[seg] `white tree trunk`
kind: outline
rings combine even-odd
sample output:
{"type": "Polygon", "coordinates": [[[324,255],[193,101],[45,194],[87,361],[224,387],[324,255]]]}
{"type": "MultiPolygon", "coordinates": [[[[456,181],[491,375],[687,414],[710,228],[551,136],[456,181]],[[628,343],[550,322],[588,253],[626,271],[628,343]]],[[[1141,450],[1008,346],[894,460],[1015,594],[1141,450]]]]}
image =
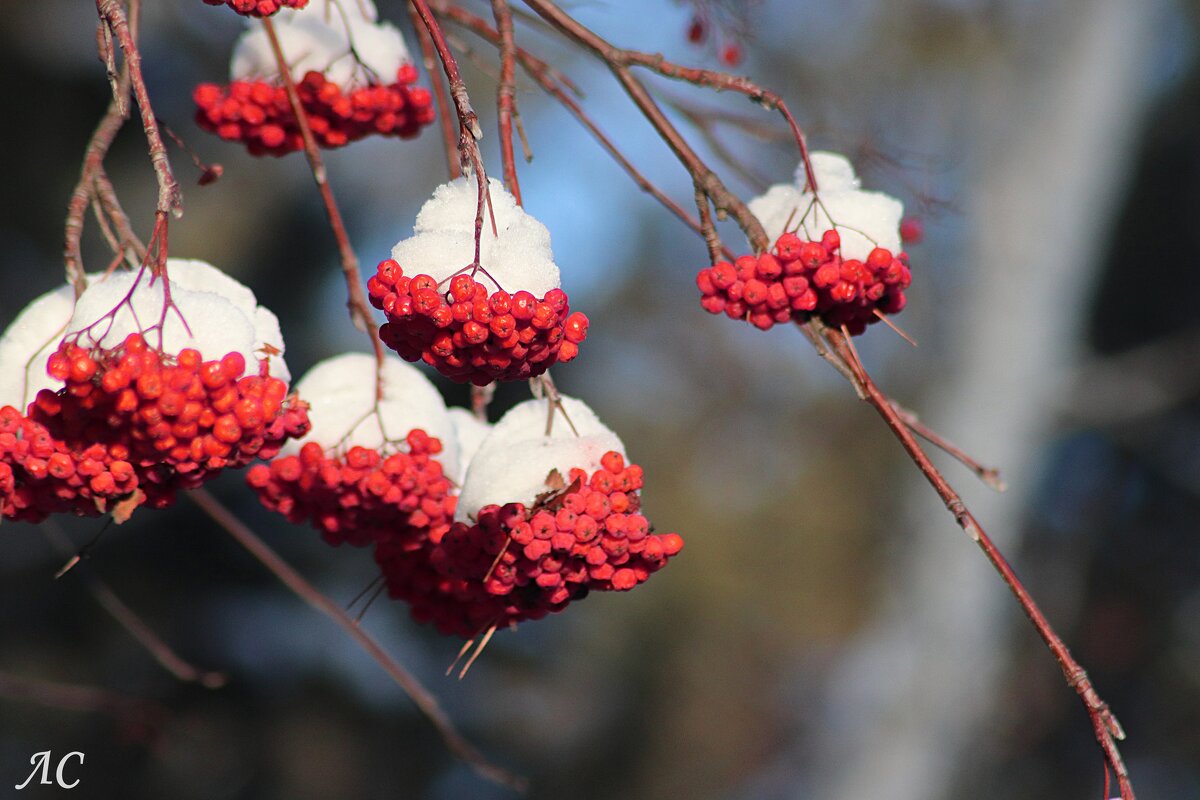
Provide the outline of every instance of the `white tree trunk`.
{"type": "MultiPolygon", "coordinates": [[[[1011,488],[1004,496],[991,493],[946,458],[946,473],[1004,552],[1013,554],[1043,441],[1054,420],[1056,378],[1077,356],[1081,317],[1107,237],[1104,230],[1130,167],[1128,154],[1144,110],[1145,59],[1153,43],[1154,9],[1142,0],[1070,2],[1029,41],[1020,42],[978,64],[977,175],[970,189],[973,242],[966,264],[973,284],[959,309],[957,352],[944,384],[928,394],[922,419],[990,464],[1001,466],[1011,488]]],[[[835,669],[824,739],[828,746],[817,775],[817,797],[833,800],[930,800],[946,796],[967,746],[986,731],[992,690],[1003,667],[1011,626],[1025,623],[1014,600],[973,543],[960,532],[928,486],[913,471],[885,605],[835,669]]]]}

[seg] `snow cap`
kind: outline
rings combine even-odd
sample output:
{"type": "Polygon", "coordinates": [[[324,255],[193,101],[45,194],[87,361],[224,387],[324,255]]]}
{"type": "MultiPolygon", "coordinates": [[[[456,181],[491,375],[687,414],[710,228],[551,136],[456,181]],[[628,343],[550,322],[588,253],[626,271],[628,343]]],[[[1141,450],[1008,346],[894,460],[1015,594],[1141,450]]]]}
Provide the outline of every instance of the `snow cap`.
{"type": "Polygon", "coordinates": [[[11,405],[23,414],[41,389],[59,390],[64,383],[47,375],[47,359],[57,348],[71,318],[75,302],[74,291],[68,283],[33,300],[21,311],[0,337],[0,406],[11,405]]]}
{"type": "Polygon", "coordinates": [[[307,442],[316,442],[326,450],[340,445],[343,451],[357,445],[383,451],[386,440],[403,447],[403,440],[411,430],[419,428],[442,442],[443,450],[438,457],[447,476],[454,478],[459,475],[459,451],[455,429],[440,393],[422,371],[392,355],[386,355],[382,371],[383,395],[376,415],[376,363],[373,355],[362,353],[347,353],[324,360],[313,367],[296,383],[296,392],[309,406],[310,431],[303,439],[288,442],[281,452],[285,455],[297,453],[307,442]]]}
{"type": "Polygon", "coordinates": [[[880,192],[861,190],[861,183],[848,159],[840,154],[819,151],[809,154],[817,184],[821,206],[813,204],[814,194],[805,191],[806,174],[802,163],[796,170],[793,184],[776,184],[748,203],[749,210],[762,222],[768,236],[774,240],[787,230],[795,231],[798,227],[802,238],[818,241],[826,230],[836,229],[841,239],[841,253],[844,258],[865,260],[875,247],[884,247],[894,254],[902,250],[899,227],[904,208],[899,200],[880,192]]]}
{"type": "MultiPolygon", "coordinates": [[[[269,375],[287,382],[291,378],[282,356],[284,346],[277,317],[258,304],[251,290],[206,262],[187,259],[168,259],[166,265],[173,307],[166,308],[162,281],[152,278],[149,269],[116,272],[106,276],[93,276],[86,291],[78,299],[67,327],[67,334],[84,331],[79,340],[82,346],[118,347],[130,333],[140,333],[163,320],[162,351],[174,355],[186,348],[195,348],[206,361],[217,360],[232,352],[238,352],[245,358],[248,373],[257,373],[256,365],[264,358],[263,347],[275,348],[280,354],[268,356],[269,375]]],[[[147,343],[154,347],[159,345],[159,331],[145,332],[147,343]]]]}
{"type": "Polygon", "coordinates": [[[492,432],[492,425],[480,420],[471,412],[464,408],[458,407],[448,409],[448,414],[455,429],[459,451],[459,475],[450,476],[461,486],[467,470],[471,461],[474,457],[483,441],[492,432]]]}
{"type": "MultiPolygon", "coordinates": [[[[372,81],[386,85],[395,82],[398,68],[412,61],[400,31],[391,23],[378,21],[378,15],[372,0],[342,0],[336,4],[318,1],[303,9],[282,9],[273,19],[280,46],[292,68],[292,78],[299,83],[308,71],[321,72],[331,82],[343,88],[363,86],[372,81]]],[[[251,24],[235,44],[230,70],[232,80],[276,79],[279,74],[268,37],[262,25],[251,24]]]]}
{"type": "Polygon", "coordinates": [[[496,423],[471,460],[463,483],[455,517],[459,521],[470,521],[484,505],[519,502],[531,507],[538,495],[547,491],[546,479],[552,470],[557,470],[566,481],[570,468],[582,468],[590,474],[600,468],[603,454],[614,450],[625,456],[624,445],[615,433],[601,422],[590,408],[578,399],[562,396],[561,400],[570,424],[560,411],[555,410],[550,435],[545,434],[551,405],[547,399],[531,399],[515,406],[496,423]]]}
{"type": "MultiPolygon", "coordinates": [[[[540,299],[549,291],[561,287],[559,270],[553,259],[549,232],[544,225],[524,211],[499,180],[489,181],[491,215],[484,209],[480,255],[481,270],[472,277],[493,292],[501,288],[511,294],[524,289],[540,299]],[[494,217],[497,235],[491,230],[494,217]]],[[[474,258],[477,185],[473,177],[466,176],[439,186],[421,209],[416,219],[413,236],[396,244],[391,254],[407,276],[426,274],[441,282],[472,263],[474,258]]]]}

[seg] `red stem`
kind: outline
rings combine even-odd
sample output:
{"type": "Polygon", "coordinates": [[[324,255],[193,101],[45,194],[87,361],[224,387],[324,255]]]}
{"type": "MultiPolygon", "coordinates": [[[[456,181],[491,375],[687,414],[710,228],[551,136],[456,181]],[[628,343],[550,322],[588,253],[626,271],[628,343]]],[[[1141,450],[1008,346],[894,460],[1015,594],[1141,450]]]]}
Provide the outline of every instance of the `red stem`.
{"type": "Polygon", "coordinates": [[[347,305],[353,324],[368,334],[377,363],[376,400],[382,399],[382,367],[385,357],[383,345],[377,334],[377,328],[363,289],[359,265],[348,237],[343,220],[328,182],[326,169],[316,141],[271,19],[265,16],[261,21],[268,38],[293,113],[296,118],[311,171],[321,197],[338,249],[347,291],[347,305]]]}
{"type": "Polygon", "coordinates": [[[978,545],[1015,597],[1038,633],[1058,662],[1069,686],[1077,692],[1086,709],[1104,758],[1116,775],[1123,800],[1134,800],[1134,792],[1115,740],[1124,738],[1124,733],[1108,706],[1099,696],[1083,668],[1079,665],[1003,556],[958,495],[932,463],[890,401],[876,385],[864,368],[847,339],[839,332],[826,328],[821,332],[833,351],[852,370],[856,382],[865,394],[864,399],[875,408],[959,524],[978,545]]]}
{"type": "Polygon", "coordinates": [[[331,619],[382,667],[432,723],[450,751],[484,778],[523,792],[527,784],[524,778],[517,776],[490,762],[459,733],[434,696],[409,672],[397,662],[335,602],[315,588],[270,548],[247,526],[205,489],[195,489],[188,493],[189,498],[295,594],[313,608],[331,619]]]}
{"type": "Polygon", "coordinates": [[[503,169],[505,185],[514,197],[518,205],[522,205],[515,160],[513,141],[513,117],[515,105],[515,49],[512,16],[507,0],[492,0],[492,7],[499,39],[499,49],[501,65],[500,76],[497,86],[497,107],[503,169]]]}

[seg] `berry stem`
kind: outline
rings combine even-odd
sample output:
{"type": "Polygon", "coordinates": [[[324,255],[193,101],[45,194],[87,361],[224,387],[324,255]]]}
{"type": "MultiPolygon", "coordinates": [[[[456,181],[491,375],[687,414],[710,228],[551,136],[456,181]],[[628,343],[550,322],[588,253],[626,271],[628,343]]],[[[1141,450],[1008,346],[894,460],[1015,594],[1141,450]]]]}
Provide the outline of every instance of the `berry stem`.
{"type": "MultiPolygon", "coordinates": [[[[491,208],[487,176],[477,142],[484,136],[476,113],[471,104],[455,58],[448,45],[440,25],[434,16],[426,0],[411,0],[412,5],[431,39],[448,81],[460,126],[458,145],[461,166],[464,171],[470,166],[478,186],[478,198],[475,225],[475,245],[474,264],[479,265],[484,209],[486,204],[490,214],[491,208]]],[[[494,215],[491,219],[493,234],[497,234],[494,215]]]]}
{"type": "Polygon", "coordinates": [[[396,661],[334,601],[319,591],[281,558],[248,527],[212,495],[202,488],[188,492],[190,499],[293,592],[310,606],[335,622],[367,653],[373,658],[406,693],[434,726],[450,751],[485,779],[523,792],[527,784],[526,780],[488,761],[455,727],[434,696],[409,672],[396,661]]]}
{"type": "Polygon", "coordinates": [[[499,47],[501,67],[497,90],[498,123],[505,185],[519,206],[523,205],[517,176],[513,142],[513,117],[516,105],[515,94],[515,48],[512,15],[507,0],[492,0],[492,8],[499,37],[499,47]]]}
{"type": "Polygon", "coordinates": [[[842,333],[815,322],[814,326],[832,350],[849,368],[866,401],[875,408],[964,531],[975,541],[1016,598],[1037,632],[1056,659],[1069,686],[1076,691],[1085,707],[1106,762],[1116,775],[1122,800],[1134,800],[1134,791],[1115,740],[1124,739],[1124,731],[1106,703],[1101,699],[1083,668],[1079,665],[1004,557],[955,491],[932,463],[910,431],[908,425],[866,371],[847,338],[842,333]]]}
{"type": "Polygon", "coordinates": [[[351,246],[342,217],[327,179],[327,172],[290,70],[271,19],[266,16],[261,20],[269,42],[294,115],[297,121],[312,174],[321,196],[338,249],[347,291],[347,304],[353,324],[369,336],[377,364],[376,399],[382,399],[382,367],[385,355],[382,343],[377,334],[377,329],[364,293],[358,261],[351,246]]]}

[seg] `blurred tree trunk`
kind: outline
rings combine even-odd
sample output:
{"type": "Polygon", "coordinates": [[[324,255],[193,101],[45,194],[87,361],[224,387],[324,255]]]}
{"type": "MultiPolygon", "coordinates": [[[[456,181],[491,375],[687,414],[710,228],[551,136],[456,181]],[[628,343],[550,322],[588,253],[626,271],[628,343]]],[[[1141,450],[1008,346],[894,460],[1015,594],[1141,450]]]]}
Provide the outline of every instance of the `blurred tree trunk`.
{"type": "MultiPolygon", "coordinates": [[[[957,352],[946,370],[944,382],[925,397],[923,419],[987,463],[1001,467],[1011,489],[1004,495],[992,493],[947,459],[938,462],[1009,558],[1019,551],[1022,517],[1038,467],[1039,444],[1054,422],[1059,376],[1077,360],[1082,318],[1108,238],[1106,228],[1130,166],[1124,159],[1144,113],[1145,62],[1154,42],[1155,5],[1135,0],[1079,0],[1047,13],[1027,39],[1010,38],[972,65],[979,103],[975,111],[978,147],[969,226],[976,236],[963,267],[973,284],[957,312],[957,352]]],[[[1013,599],[975,546],[960,532],[915,470],[906,483],[908,496],[883,607],[835,668],[816,796],[833,800],[929,800],[947,796],[965,752],[987,732],[1014,625],[1025,624],[1013,599]]],[[[1064,683],[1062,702],[1076,702],[1064,683]]],[[[1058,669],[1047,653],[1046,670],[1058,669]]],[[[1077,724],[1088,725],[1081,707],[1077,724]]]]}

